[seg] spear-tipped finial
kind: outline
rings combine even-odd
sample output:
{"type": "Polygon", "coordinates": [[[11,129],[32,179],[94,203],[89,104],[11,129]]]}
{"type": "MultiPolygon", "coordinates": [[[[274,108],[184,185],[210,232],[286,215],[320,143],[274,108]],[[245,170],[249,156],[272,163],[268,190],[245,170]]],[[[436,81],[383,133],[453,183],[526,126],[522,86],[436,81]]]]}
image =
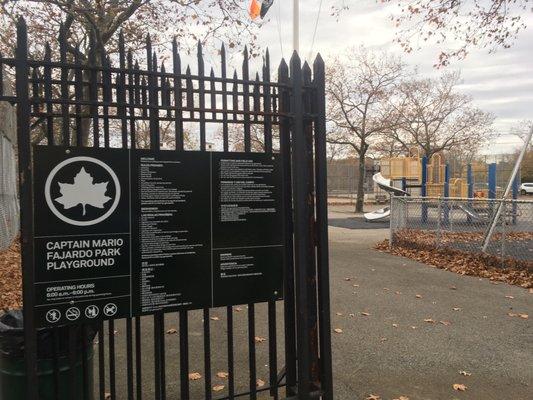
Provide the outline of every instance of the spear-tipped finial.
{"type": "Polygon", "coordinates": [[[314,64],[319,64],[317,63],[324,64],[324,61],[320,53],[317,53],[317,56],[315,57],[314,64]]]}
{"type": "Polygon", "coordinates": [[[22,28],[22,27],[26,29],[26,22],[24,17],[20,15],[17,21],[17,27],[22,28]]]}
{"type": "Polygon", "coordinates": [[[202,54],[203,48],[201,40],[198,40],[197,47],[197,52],[198,56],[201,56],[202,54]]]}

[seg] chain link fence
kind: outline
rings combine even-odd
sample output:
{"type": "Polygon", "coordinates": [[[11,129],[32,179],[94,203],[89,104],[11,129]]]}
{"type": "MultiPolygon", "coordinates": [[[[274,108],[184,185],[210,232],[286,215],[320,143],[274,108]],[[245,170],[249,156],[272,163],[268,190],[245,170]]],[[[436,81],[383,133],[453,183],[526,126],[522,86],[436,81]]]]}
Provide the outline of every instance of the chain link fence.
{"type": "Polygon", "coordinates": [[[448,249],[471,254],[484,254],[498,258],[505,265],[533,267],[533,201],[444,198],[421,198],[393,197],[391,205],[391,222],[390,241],[392,246],[399,246],[428,249],[448,249]],[[484,240],[498,207],[502,207],[501,215],[485,252],[483,252],[484,240]]]}
{"type": "Polygon", "coordinates": [[[19,212],[17,192],[17,185],[16,176],[17,176],[15,151],[13,145],[9,139],[0,134],[0,161],[1,165],[0,178],[0,250],[8,248],[19,232],[19,212]]]}

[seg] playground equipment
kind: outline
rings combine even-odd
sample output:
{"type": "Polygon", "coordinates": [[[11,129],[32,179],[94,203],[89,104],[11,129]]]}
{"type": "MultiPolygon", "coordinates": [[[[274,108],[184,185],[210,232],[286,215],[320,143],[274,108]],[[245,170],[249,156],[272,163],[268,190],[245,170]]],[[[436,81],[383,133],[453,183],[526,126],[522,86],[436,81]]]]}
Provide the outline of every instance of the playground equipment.
{"type": "MultiPolygon", "coordinates": [[[[451,177],[451,168],[444,160],[441,154],[434,154],[431,158],[421,157],[418,150],[414,149],[410,151],[408,156],[384,158],[380,160],[381,173],[384,179],[390,179],[391,186],[409,192],[412,196],[431,197],[479,198],[497,199],[503,192],[502,188],[496,185],[498,172],[496,163],[487,164],[483,162],[476,161],[466,166],[466,177],[451,177]]],[[[512,194],[514,199],[518,198],[519,188],[519,180],[515,179],[512,189],[512,194]]]]}
{"type": "MultiPolygon", "coordinates": [[[[468,165],[466,169],[466,178],[451,178],[450,166],[445,163],[441,154],[435,154],[431,158],[421,157],[417,149],[412,149],[408,156],[385,158],[380,161],[381,173],[374,175],[373,179],[377,187],[395,196],[410,196],[434,198],[466,198],[471,199],[478,198],[497,199],[501,191],[497,184],[497,165],[478,162],[468,165]]],[[[488,202],[484,208],[474,207],[469,202],[458,207],[466,216],[468,221],[474,221],[488,223],[494,214],[493,204],[488,202]]],[[[386,207],[364,215],[367,221],[381,220],[390,217],[390,207],[386,207]]],[[[515,179],[512,186],[513,199],[517,199],[519,188],[519,180],[515,179]]],[[[423,221],[427,221],[428,211],[428,206],[423,204],[421,217],[423,221]]],[[[449,208],[445,207],[443,213],[444,222],[449,221],[449,208]]]]}
{"type": "MultiPolygon", "coordinates": [[[[404,190],[397,188],[393,186],[391,180],[383,177],[381,173],[376,173],[378,174],[373,175],[373,181],[383,190],[387,192],[391,195],[400,196],[410,196],[410,194],[404,190]]],[[[390,216],[390,206],[378,210],[373,212],[365,213],[364,216],[367,221],[374,221],[386,219],[390,216]]]]}

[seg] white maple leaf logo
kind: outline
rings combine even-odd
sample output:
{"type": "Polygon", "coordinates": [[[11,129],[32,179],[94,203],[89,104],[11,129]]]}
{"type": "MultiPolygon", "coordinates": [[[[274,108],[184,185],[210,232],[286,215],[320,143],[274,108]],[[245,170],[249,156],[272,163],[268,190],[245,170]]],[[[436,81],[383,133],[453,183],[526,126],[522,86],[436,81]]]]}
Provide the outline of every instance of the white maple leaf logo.
{"type": "Polygon", "coordinates": [[[74,183],[64,183],[58,182],[62,196],[54,200],[63,205],[65,209],[69,209],[78,205],[81,204],[83,208],[83,215],[86,215],[86,205],[90,205],[94,207],[102,209],[107,201],[111,200],[111,197],[106,196],[108,182],[93,183],[94,179],[83,167],[81,169],[74,178],[74,183]]]}

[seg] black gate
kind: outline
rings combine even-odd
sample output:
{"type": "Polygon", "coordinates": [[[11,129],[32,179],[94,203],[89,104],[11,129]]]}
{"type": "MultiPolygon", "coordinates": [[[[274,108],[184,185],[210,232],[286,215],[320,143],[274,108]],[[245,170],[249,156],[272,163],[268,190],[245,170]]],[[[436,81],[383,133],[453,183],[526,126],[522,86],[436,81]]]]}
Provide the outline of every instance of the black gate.
{"type": "Polygon", "coordinates": [[[54,58],[48,46],[42,59],[29,59],[26,26],[22,18],[18,24],[17,47],[14,58],[0,57],[0,99],[17,105],[23,280],[25,305],[35,304],[34,281],[32,162],[32,143],[44,146],[81,146],[161,149],[170,148],[179,151],[209,151],[208,137],[218,128],[224,151],[280,153],[283,160],[287,245],[284,278],[284,301],[199,311],[185,311],[101,322],[96,327],[81,324],[41,331],[36,330],[32,307],[25,307],[25,353],[27,376],[27,400],[39,399],[38,357],[52,357],[52,398],[61,399],[65,390],[71,400],[90,399],[93,391],[100,400],[115,399],[264,398],[332,399],[332,381],[328,263],[324,65],[319,55],[312,68],[294,53],[289,66],[282,60],[278,70],[278,81],[272,83],[268,51],[263,59],[262,76],[250,77],[248,55],[245,49],[241,77],[227,72],[225,49],[221,48],[220,76],[205,71],[202,47],[198,45],[196,76],[188,66],[183,70],[175,42],[172,53],[172,71],[159,64],[149,38],[146,44],[146,62],[144,67],[135,61],[120,37],[117,68],[103,49],[92,48],[87,60],[71,57],[63,35],[59,35],[59,59],[54,58]],[[94,372],[88,349],[78,344],[95,327],[97,331],[94,347],[94,372]],[[2,75],[11,71],[16,77],[16,95],[12,96],[2,86],[2,75]],[[231,144],[231,137],[238,137],[237,143],[231,144]]]}

